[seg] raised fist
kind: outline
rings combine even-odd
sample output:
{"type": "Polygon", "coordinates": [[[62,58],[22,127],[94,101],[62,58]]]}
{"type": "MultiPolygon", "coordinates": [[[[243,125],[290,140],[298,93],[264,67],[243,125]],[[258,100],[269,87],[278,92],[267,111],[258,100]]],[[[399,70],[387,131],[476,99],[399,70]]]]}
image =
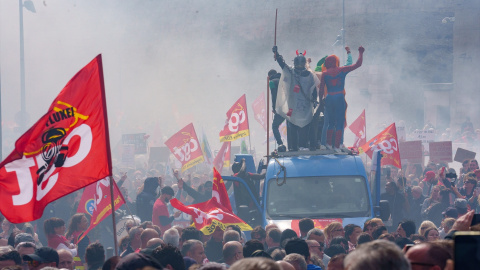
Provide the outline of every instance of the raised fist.
{"type": "Polygon", "coordinates": [[[276,45],[274,47],[273,45],[272,51],[275,55],[278,51],[278,49],[276,45]]]}
{"type": "Polygon", "coordinates": [[[361,45],[358,49],[359,52],[362,53],[365,51],[364,47],[362,46],[361,45]]]}

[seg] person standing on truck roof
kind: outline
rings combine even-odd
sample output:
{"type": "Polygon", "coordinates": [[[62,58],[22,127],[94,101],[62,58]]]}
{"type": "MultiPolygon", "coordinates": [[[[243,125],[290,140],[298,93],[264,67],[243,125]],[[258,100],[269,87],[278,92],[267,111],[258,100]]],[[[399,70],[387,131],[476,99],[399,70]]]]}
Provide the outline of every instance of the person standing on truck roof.
{"type": "Polygon", "coordinates": [[[269,83],[269,87],[271,92],[272,106],[272,111],[274,115],[272,122],[272,131],[275,139],[278,145],[278,152],[285,152],[286,148],[282,140],[279,130],[280,125],[286,120],[281,115],[277,113],[275,109],[279,82],[282,73],[278,73],[276,70],[272,69],[268,73],[269,83]]]}
{"type": "Polygon", "coordinates": [[[276,102],[276,111],[287,120],[287,127],[288,135],[287,135],[289,151],[308,150],[309,144],[309,131],[315,108],[318,104],[317,88],[315,83],[314,74],[306,68],[306,62],[305,53],[298,53],[294,60],[294,67],[291,67],[286,64],[282,56],[278,53],[277,46],[272,48],[276,60],[282,69],[282,75],[279,83],[276,102]]]}
{"type": "MultiPolygon", "coordinates": [[[[235,176],[243,179],[244,180],[255,197],[258,202],[259,195],[259,191],[255,185],[255,181],[259,181],[265,178],[265,172],[261,174],[247,172],[246,169],[245,159],[242,159],[241,162],[235,162],[232,166],[232,170],[235,176]]],[[[247,191],[240,187],[243,186],[236,182],[234,185],[235,200],[237,205],[250,205],[251,201],[247,191]]]]}
{"type": "Polygon", "coordinates": [[[343,135],[346,119],[345,81],[346,75],[350,72],[356,69],[362,65],[364,48],[361,45],[358,49],[359,53],[359,57],[354,65],[339,67],[339,58],[335,55],[328,56],[325,60],[326,71],[322,72],[319,96],[323,96],[325,87],[326,87],[325,108],[325,119],[329,119],[325,122],[324,127],[327,131],[326,138],[322,138],[322,144],[321,148],[326,149],[334,147],[335,151],[339,152],[347,148],[340,144],[343,140],[343,135]],[[334,138],[334,142],[332,145],[332,138],[334,138]]]}

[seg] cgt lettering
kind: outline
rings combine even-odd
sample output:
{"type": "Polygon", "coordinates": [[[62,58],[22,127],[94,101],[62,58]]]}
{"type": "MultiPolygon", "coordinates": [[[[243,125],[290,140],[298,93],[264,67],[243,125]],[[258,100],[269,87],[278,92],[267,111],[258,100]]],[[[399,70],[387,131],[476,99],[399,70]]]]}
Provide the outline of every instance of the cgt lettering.
{"type": "MultiPolygon", "coordinates": [[[[39,201],[52,190],[58,179],[58,172],[54,174],[56,167],[54,164],[48,171],[45,172],[43,181],[48,183],[45,185],[36,185],[36,179],[34,180],[29,168],[36,167],[38,168],[43,166],[45,162],[42,158],[40,153],[33,157],[25,157],[5,165],[6,172],[15,172],[20,191],[18,195],[12,195],[12,201],[15,206],[28,204],[33,198],[34,188],[36,188],[36,200],[39,201]]],[[[91,150],[93,138],[91,128],[87,124],[83,124],[72,130],[70,134],[64,139],[62,146],[67,146],[73,137],[78,136],[80,137],[80,144],[77,152],[72,156],[67,156],[63,164],[62,168],[66,168],[75,166],[85,159],[91,150]]]]}

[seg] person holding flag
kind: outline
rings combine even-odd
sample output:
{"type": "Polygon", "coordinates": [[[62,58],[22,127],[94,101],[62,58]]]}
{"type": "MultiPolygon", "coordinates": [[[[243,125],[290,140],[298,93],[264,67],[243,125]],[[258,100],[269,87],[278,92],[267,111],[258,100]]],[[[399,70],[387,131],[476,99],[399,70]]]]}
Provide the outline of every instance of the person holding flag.
{"type": "Polygon", "coordinates": [[[152,217],[152,221],[153,225],[156,225],[160,227],[162,234],[168,229],[172,227],[171,225],[175,218],[179,217],[181,213],[180,211],[175,211],[174,215],[170,215],[168,211],[167,205],[174,196],[174,190],[170,186],[166,186],[161,189],[160,194],[161,194],[155,202],[153,208],[152,217]]]}
{"type": "MultiPolygon", "coordinates": [[[[297,51],[297,55],[294,59],[294,67],[288,66],[282,56],[278,52],[276,45],[272,49],[276,60],[282,69],[282,76],[279,83],[276,101],[276,112],[287,120],[287,139],[289,143],[288,147],[289,151],[308,150],[309,144],[309,134],[310,124],[313,118],[314,109],[318,104],[317,88],[315,83],[314,74],[306,68],[306,63],[305,52],[302,54],[297,51]]],[[[314,146],[316,142],[311,142],[314,146]]]]}

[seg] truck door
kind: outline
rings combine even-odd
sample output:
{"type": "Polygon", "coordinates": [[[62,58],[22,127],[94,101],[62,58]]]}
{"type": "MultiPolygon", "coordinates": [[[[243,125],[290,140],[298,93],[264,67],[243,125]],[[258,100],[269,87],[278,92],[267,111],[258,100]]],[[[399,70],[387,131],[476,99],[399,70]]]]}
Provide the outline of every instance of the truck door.
{"type": "Polygon", "coordinates": [[[257,226],[262,226],[262,220],[261,209],[260,204],[257,198],[259,193],[257,190],[253,190],[247,185],[243,179],[237,177],[227,176],[222,176],[223,179],[228,190],[229,197],[231,202],[234,213],[240,218],[247,223],[253,228],[257,226]]]}

